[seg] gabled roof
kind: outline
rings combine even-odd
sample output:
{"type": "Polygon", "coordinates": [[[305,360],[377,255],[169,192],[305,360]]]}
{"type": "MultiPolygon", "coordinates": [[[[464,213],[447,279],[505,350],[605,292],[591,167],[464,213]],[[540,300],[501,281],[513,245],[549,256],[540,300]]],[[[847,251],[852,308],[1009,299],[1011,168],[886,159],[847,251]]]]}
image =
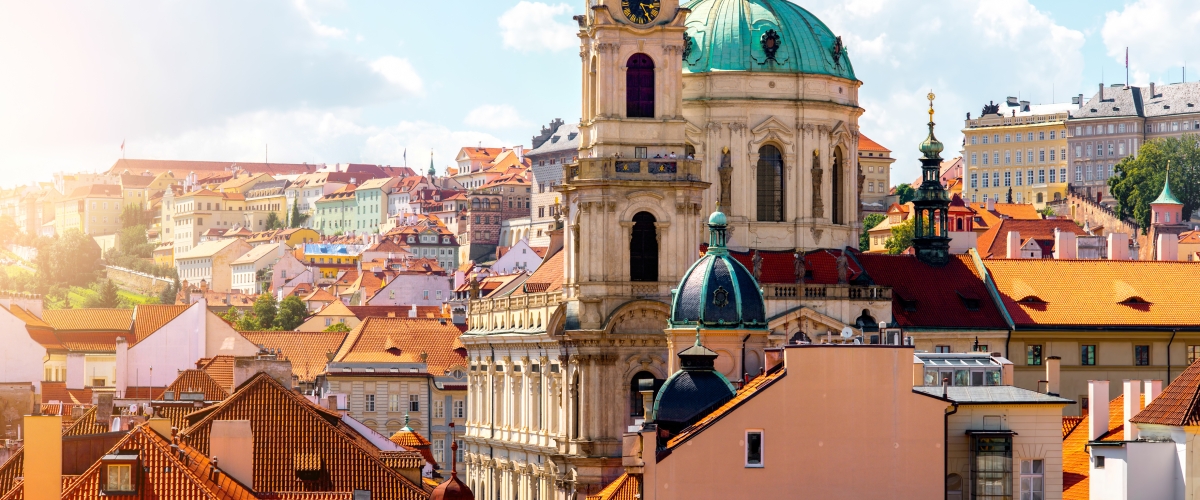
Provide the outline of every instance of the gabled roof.
{"type": "MultiPolygon", "coordinates": [[[[1090,454],[1087,448],[1089,440],[1089,426],[1090,416],[1085,416],[1063,437],[1063,500],[1089,500],[1089,490],[1090,454]]],[[[1109,407],[1109,422],[1107,427],[1108,431],[1101,437],[1114,435],[1123,432],[1123,395],[1111,401],[1109,407]]]]}
{"type": "MultiPolygon", "coordinates": [[[[407,318],[413,306],[409,305],[398,305],[396,306],[346,306],[349,311],[360,320],[370,317],[394,317],[407,318]]],[[[439,318],[443,317],[441,308],[437,306],[417,306],[417,318],[439,318]]]]}
{"type": "Polygon", "coordinates": [[[987,226],[995,226],[1004,218],[1023,220],[1037,220],[1044,219],[1032,204],[1002,203],[994,203],[994,210],[988,210],[985,204],[972,202],[967,206],[977,214],[987,226]]]}
{"type": "Polygon", "coordinates": [[[130,345],[140,342],[176,318],[191,306],[187,305],[139,305],[134,308],[133,325],[134,338],[130,345]]]}
{"type": "Polygon", "coordinates": [[[331,303],[336,302],[340,303],[337,298],[323,288],[319,288],[301,299],[306,302],[314,301],[331,303]]]}
{"type": "Polygon", "coordinates": [[[1131,422],[1179,427],[1195,425],[1200,422],[1200,364],[1192,363],[1162,391],[1162,393],[1130,420],[1131,422]]]}
{"type": "Polygon", "coordinates": [[[587,500],[640,500],[642,497],[642,486],[643,476],[640,474],[634,474],[624,473],[610,483],[602,490],[596,494],[587,496],[587,500]]]}
{"type": "Polygon", "coordinates": [[[121,186],[110,184],[93,184],[91,185],[81,186],[72,191],[68,199],[89,198],[122,198],[121,186]]]}
{"type": "Polygon", "coordinates": [[[197,362],[197,367],[203,370],[215,381],[229,392],[233,392],[234,377],[233,373],[234,365],[234,356],[220,355],[212,358],[204,359],[197,362]]]}
{"type": "Polygon", "coordinates": [[[57,382],[43,381],[41,384],[41,395],[43,404],[53,401],[58,401],[69,404],[91,404],[92,400],[92,391],[89,389],[66,389],[66,382],[57,382]]]}
{"type": "Polygon", "coordinates": [[[563,264],[565,256],[563,251],[559,251],[546,259],[523,284],[518,290],[514,291],[512,295],[520,295],[530,293],[538,293],[560,291],[564,280],[563,264]]]}
{"type": "Polygon", "coordinates": [[[231,262],[231,265],[246,264],[252,264],[263,258],[275,253],[282,255],[278,246],[284,243],[274,243],[272,244],[262,244],[254,247],[241,256],[231,262]]]}
{"type": "Polygon", "coordinates": [[[165,390],[174,392],[175,399],[179,399],[181,393],[202,393],[205,401],[217,401],[222,400],[229,395],[228,391],[214,380],[207,372],[199,369],[190,369],[179,372],[177,377],[165,390]]]}
{"type": "Polygon", "coordinates": [[[1194,304],[1200,302],[1200,289],[1189,286],[1169,286],[1200,281],[1200,265],[1188,262],[1027,259],[992,259],[984,262],[994,281],[1007,312],[1018,327],[1091,326],[1140,328],[1200,327],[1200,317],[1193,312],[1194,304]]]}
{"type": "Polygon", "coordinates": [[[113,309],[91,308],[89,309],[48,309],[43,311],[42,319],[57,331],[84,331],[88,332],[103,331],[129,331],[132,325],[134,311],[130,309],[113,309]]]}
{"type": "Polygon", "coordinates": [[[1008,330],[1007,322],[989,294],[970,257],[961,255],[952,256],[947,265],[939,267],[931,266],[910,255],[857,254],[857,258],[872,281],[878,285],[892,287],[892,314],[895,324],[907,328],[974,328],[1008,330]]]}
{"type": "Polygon", "coordinates": [[[241,333],[249,341],[259,346],[278,351],[280,358],[290,361],[293,373],[300,382],[313,382],[319,375],[324,374],[329,354],[336,352],[347,336],[347,332],[307,332],[300,334],[288,331],[250,331],[241,333]]]}
{"type": "Polygon", "coordinates": [[[997,224],[989,224],[990,228],[978,237],[978,251],[982,258],[989,259],[1004,259],[1007,255],[1007,237],[1010,232],[1014,231],[1018,232],[1022,240],[1033,239],[1043,242],[1048,240],[1052,249],[1055,234],[1055,230],[1072,233],[1078,236],[1088,235],[1074,221],[1065,219],[1044,219],[1034,220],[1000,219],[997,224]]]}
{"type": "Polygon", "coordinates": [[[466,350],[459,340],[461,332],[452,322],[443,319],[367,317],[349,333],[331,362],[336,363],[384,362],[407,363],[421,363],[423,354],[428,373],[434,376],[442,376],[454,366],[466,366],[466,350]]]}
{"type": "Polygon", "coordinates": [[[749,400],[761,393],[787,374],[787,370],[780,364],[775,370],[770,371],[751,380],[742,387],[733,397],[699,420],[670,438],[666,445],[667,450],[677,447],[701,432],[711,425],[749,400]]]}
{"type": "Polygon", "coordinates": [[[860,132],[858,139],[858,151],[875,151],[890,152],[890,150],[872,140],[860,132]]]}
{"type": "Polygon", "coordinates": [[[199,258],[210,258],[216,254],[224,250],[230,246],[243,241],[238,239],[235,238],[231,239],[223,239],[204,242],[194,247],[182,254],[175,256],[175,261],[199,258]]]}
{"type": "Polygon", "coordinates": [[[109,170],[109,175],[127,170],[134,172],[148,171],[156,175],[170,171],[175,178],[181,178],[190,172],[203,173],[214,173],[227,172],[230,167],[236,166],[248,172],[257,173],[284,174],[295,174],[315,172],[321,165],[272,163],[260,163],[204,161],[157,160],[149,159],[118,159],[109,170]]]}
{"type": "Polygon", "coordinates": [[[190,426],[181,432],[188,444],[207,455],[210,451],[210,435],[212,422],[219,420],[249,420],[254,434],[254,485],[258,491],[293,491],[307,489],[334,491],[370,490],[373,497],[395,499],[424,499],[429,496],[423,487],[415,484],[379,460],[377,456],[340,428],[340,416],[318,407],[265,374],[259,373],[238,387],[234,394],[220,403],[189,415],[190,426]],[[306,484],[298,479],[296,472],[303,461],[324,467],[320,481],[306,484]]]}

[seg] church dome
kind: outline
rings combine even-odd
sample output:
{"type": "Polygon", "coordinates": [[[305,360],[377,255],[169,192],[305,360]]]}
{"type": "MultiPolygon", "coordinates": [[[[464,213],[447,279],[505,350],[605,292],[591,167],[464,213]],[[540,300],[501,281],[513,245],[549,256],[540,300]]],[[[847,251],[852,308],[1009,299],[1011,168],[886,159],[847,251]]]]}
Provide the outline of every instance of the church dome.
{"type": "Polygon", "coordinates": [[[726,216],[720,212],[715,212],[709,217],[710,245],[705,254],[685,274],[674,294],[669,322],[672,327],[694,326],[725,328],[766,329],[765,304],[758,283],[746,268],[730,256],[725,246],[726,234],[726,216]]]}
{"type": "Polygon", "coordinates": [[[680,361],[680,370],[671,375],[664,383],[655,397],[653,409],[653,421],[661,427],[673,434],[693,424],[712,410],[736,395],[736,390],[730,382],[713,367],[718,354],[701,344],[698,330],[694,345],[678,353],[680,361]]]}
{"type": "Polygon", "coordinates": [[[809,12],[788,0],[692,0],[683,6],[691,11],[686,22],[685,71],[692,73],[724,71],[738,71],[817,74],[856,80],[852,66],[839,37],[834,36],[827,26],[809,12]]]}

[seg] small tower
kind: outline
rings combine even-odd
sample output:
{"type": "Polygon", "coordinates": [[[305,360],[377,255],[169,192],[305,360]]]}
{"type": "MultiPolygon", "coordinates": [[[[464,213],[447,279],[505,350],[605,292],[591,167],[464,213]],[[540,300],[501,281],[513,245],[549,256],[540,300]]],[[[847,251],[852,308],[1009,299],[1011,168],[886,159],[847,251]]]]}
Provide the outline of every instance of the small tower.
{"type": "Polygon", "coordinates": [[[1159,226],[1179,224],[1184,222],[1182,216],[1183,203],[1178,200],[1173,194],[1170,188],[1169,181],[1169,164],[1162,191],[1158,197],[1150,203],[1152,211],[1152,218],[1151,222],[1153,226],[1159,226]]]}
{"type": "Polygon", "coordinates": [[[927,96],[930,103],[929,111],[928,136],[920,145],[922,169],[922,182],[913,201],[915,211],[914,220],[913,247],[919,260],[933,266],[943,266],[949,262],[948,210],[950,203],[949,195],[940,181],[941,153],[944,149],[943,144],[934,136],[933,101],[936,97],[931,91],[927,96]]]}

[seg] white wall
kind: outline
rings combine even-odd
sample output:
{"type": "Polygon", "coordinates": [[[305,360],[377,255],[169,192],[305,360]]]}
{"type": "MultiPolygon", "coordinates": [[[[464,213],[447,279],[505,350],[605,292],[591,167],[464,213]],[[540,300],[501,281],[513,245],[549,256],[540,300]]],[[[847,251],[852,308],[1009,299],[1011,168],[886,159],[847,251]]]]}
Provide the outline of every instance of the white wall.
{"type": "Polygon", "coordinates": [[[0,343],[3,347],[0,351],[0,382],[32,382],[36,391],[40,393],[40,384],[44,376],[43,360],[47,354],[46,349],[30,337],[24,322],[15,316],[7,309],[0,309],[0,343]]]}
{"type": "Polygon", "coordinates": [[[526,270],[532,273],[539,267],[543,260],[529,245],[528,240],[521,240],[515,244],[502,256],[492,264],[491,269],[498,274],[509,274],[521,270],[526,270]]]}
{"type": "MultiPolygon", "coordinates": [[[[1089,498],[1093,500],[1125,500],[1130,498],[1128,494],[1129,490],[1127,483],[1128,472],[1127,451],[1124,446],[1092,446],[1090,450],[1091,463],[1089,465],[1089,498]],[[1103,456],[1105,460],[1105,466],[1101,468],[1095,468],[1095,456],[1103,456]]],[[[1149,497],[1132,497],[1136,498],[1151,498],[1149,497]]]]}
{"type": "Polygon", "coordinates": [[[185,311],[139,343],[131,346],[123,356],[119,348],[117,364],[124,367],[117,372],[126,379],[117,383],[118,387],[137,386],[165,387],[176,379],[178,371],[195,368],[198,359],[219,355],[250,356],[257,353],[257,348],[227,324],[208,311],[204,300],[198,300],[185,311]]]}
{"type": "Polygon", "coordinates": [[[399,275],[382,289],[364,305],[382,306],[387,305],[407,305],[440,306],[451,297],[450,276],[420,275],[399,275]],[[424,291],[429,291],[428,299],[424,299],[424,291]],[[442,292],[439,297],[438,291],[442,292]]]}
{"type": "Polygon", "coordinates": [[[1175,444],[1170,442],[1131,442],[1126,444],[1128,474],[1126,482],[1128,488],[1127,498],[1136,499],[1140,498],[1157,499],[1183,498],[1183,489],[1181,469],[1176,452],[1175,444]]]}

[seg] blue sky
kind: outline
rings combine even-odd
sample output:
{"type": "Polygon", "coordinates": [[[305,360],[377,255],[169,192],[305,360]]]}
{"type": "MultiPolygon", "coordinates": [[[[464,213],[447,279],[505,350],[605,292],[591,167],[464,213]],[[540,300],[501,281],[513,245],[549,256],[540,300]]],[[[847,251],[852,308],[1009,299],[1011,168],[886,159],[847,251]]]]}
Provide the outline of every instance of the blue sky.
{"type": "MultiPolygon", "coordinates": [[[[0,1],[0,186],[49,179],[51,172],[104,170],[119,157],[122,140],[129,158],[261,161],[268,143],[272,162],[401,164],[406,149],[410,166],[427,166],[431,149],[438,168],[449,165],[458,147],[472,144],[527,145],[543,124],[556,117],[575,121],[579,114],[579,57],[572,15],[582,12],[585,0],[564,3],[505,0],[351,2],[332,0],[43,2],[0,1]]],[[[1182,63],[1195,63],[1193,81],[1200,78],[1200,50],[1191,38],[1200,29],[1200,8],[1188,0],[1090,1],[961,0],[817,0],[800,2],[844,38],[861,81],[862,132],[895,151],[893,183],[911,180],[918,172],[915,146],[924,135],[924,95],[932,88],[938,95],[939,138],[956,145],[965,112],[977,113],[984,103],[1015,94],[1035,102],[1066,101],[1074,94],[1092,95],[1103,71],[1108,82],[1124,82],[1123,49],[1130,45],[1134,83],[1179,81],[1182,63]]]]}

